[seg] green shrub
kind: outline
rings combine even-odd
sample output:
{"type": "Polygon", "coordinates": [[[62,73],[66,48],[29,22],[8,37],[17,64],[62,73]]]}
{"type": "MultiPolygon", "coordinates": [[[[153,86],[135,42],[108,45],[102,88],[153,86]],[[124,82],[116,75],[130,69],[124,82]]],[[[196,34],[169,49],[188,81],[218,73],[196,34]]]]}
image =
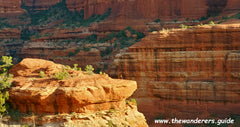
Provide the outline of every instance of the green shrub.
{"type": "Polygon", "coordinates": [[[72,69],[79,71],[81,71],[81,67],[78,68],[78,64],[74,64],[74,68],[72,69]]]}
{"type": "Polygon", "coordinates": [[[54,79],[61,80],[63,80],[69,76],[69,73],[64,69],[60,72],[58,72],[54,74],[54,79]]]}
{"type": "Polygon", "coordinates": [[[137,106],[137,103],[135,99],[129,99],[131,100],[126,100],[126,104],[128,105],[132,105],[130,104],[132,103],[137,106]]]}
{"type": "Polygon", "coordinates": [[[115,127],[112,121],[110,120],[108,120],[108,127],[115,127]]]}
{"type": "Polygon", "coordinates": [[[72,68],[68,65],[64,65],[63,68],[65,70],[72,70],[72,68]]]}
{"type": "Polygon", "coordinates": [[[74,51],[76,52],[68,52],[68,56],[71,57],[75,56],[80,52],[80,48],[78,48],[74,51]]]}
{"type": "Polygon", "coordinates": [[[189,27],[187,26],[183,24],[182,24],[179,26],[183,29],[187,29],[189,27]]]}
{"type": "Polygon", "coordinates": [[[228,18],[228,16],[224,16],[226,15],[222,16],[222,18],[223,20],[227,20],[228,18]]]}
{"type": "Polygon", "coordinates": [[[77,70],[78,70],[78,64],[74,64],[74,68],[72,69],[77,70]]]}
{"type": "Polygon", "coordinates": [[[21,117],[23,114],[21,112],[13,110],[14,109],[10,109],[9,111],[9,115],[10,115],[12,120],[18,122],[20,121],[21,117]]]}
{"type": "Polygon", "coordinates": [[[106,73],[101,71],[98,73],[101,75],[106,75],[106,73]]]}
{"type": "Polygon", "coordinates": [[[75,56],[75,53],[71,52],[68,52],[68,56],[70,57],[75,56]]]}
{"type": "Polygon", "coordinates": [[[215,24],[212,20],[211,22],[210,20],[209,25],[215,25],[215,24]]]}
{"type": "Polygon", "coordinates": [[[83,47],[83,50],[86,51],[90,51],[92,49],[88,47],[83,47]]]}
{"type": "Polygon", "coordinates": [[[30,127],[27,125],[23,125],[20,127],[30,127]]]}
{"type": "Polygon", "coordinates": [[[223,21],[220,21],[216,24],[220,24],[224,22],[223,21]]]}
{"type": "Polygon", "coordinates": [[[20,39],[25,40],[29,40],[31,38],[29,37],[33,35],[33,33],[32,33],[27,29],[23,29],[21,32],[21,34],[20,39]]]}
{"type": "Polygon", "coordinates": [[[135,99],[130,99],[131,103],[132,101],[137,107],[137,103],[135,99]]]}
{"type": "Polygon", "coordinates": [[[96,34],[92,34],[92,35],[86,37],[86,40],[93,41],[97,41],[97,35],[96,34]]]}
{"type": "Polygon", "coordinates": [[[206,16],[207,17],[202,16],[199,20],[199,21],[203,21],[208,19],[210,17],[206,16]]]}
{"type": "Polygon", "coordinates": [[[12,62],[12,57],[4,56],[2,56],[0,64],[0,115],[3,115],[6,111],[7,109],[7,105],[6,101],[10,98],[9,97],[8,89],[11,87],[12,83],[11,81],[13,77],[13,75],[9,74],[8,71],[12,66],[13,65],[12,62]]]}
{"type": "Polygon", "coordinates": [[[43,78],[45,77],[45,73],[42,71],[40,71],[39,75],[42,79],[43,78]]]}
{"type": "Polygon", "coordinates": [[[158,23],[162,20],[159,19],[154,20],[155,23],[158,23]]]}
{"type": "Polygon", "coordinates": [[[88,65],[85,67],[85,71],[89,74],[92,75],[94,70],[93,66],[92,65],[88,65]]]}

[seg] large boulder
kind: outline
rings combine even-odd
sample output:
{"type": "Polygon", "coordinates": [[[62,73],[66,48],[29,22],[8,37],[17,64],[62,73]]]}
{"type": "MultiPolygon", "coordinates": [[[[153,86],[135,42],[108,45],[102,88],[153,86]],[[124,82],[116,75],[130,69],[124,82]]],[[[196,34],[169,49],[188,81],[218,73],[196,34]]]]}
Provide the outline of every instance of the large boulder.
{"type": "Polygon", "coordinates": [[[79,113],[86,112],[92,112],[114,108],[119,109],[125,107],[125,99],[132,95],[135,90],[136,90],[137,86],[135,81],[112,79],[106,75],[101,75],[95,74],[91,75],[85,72],[73,70],[66,70],[69,74],[69,76],[63,80],[58,80],[53,78],[54,73],[61,71],[64,68],[63,65],[52,63],[54,62],[37,59],[31,59],[27,58],[12,68],[10,71],[14,76],[13,82],[13,86],[10,91],[10,101],[13,107],[25,113],[29,112],[40,113],[68,113],[75,112],[79,113]],[[46,77],[42,78],[39,75],[40,71],[44,72],[46,77]]]}
{"type": "Polygon", "coordinates": [[[107,74],[93,74],[83,71],[78,71],[54,62],[38,59],[33,59],[27,58],[11,68],[10,73],[14,75],[13,84],[9,92],[11,105],[14,109],[20,111],[21,113],[28,114],[21,118],[21,124],[26,124],[30,125],[34,124],[46,126],[50,125],[53,126],[87,126],[105,126],[110,125],[123,126],[140,126],[144,127],[147,126],[146,121],[143,115],[137,111],[137,108],[133,101],[126,101],[126,99],[133,94],[137,87],[136,81],[134,81],[115,79],[110,78],[107,74]],[[69,74],[63,80],[55,79],[54,75],[60,72],[64,72],[69,74]],[[40,77],[40,73],[44,72],[40,77]],[[31,120],[34,119],[34,122],[31,120]]]}

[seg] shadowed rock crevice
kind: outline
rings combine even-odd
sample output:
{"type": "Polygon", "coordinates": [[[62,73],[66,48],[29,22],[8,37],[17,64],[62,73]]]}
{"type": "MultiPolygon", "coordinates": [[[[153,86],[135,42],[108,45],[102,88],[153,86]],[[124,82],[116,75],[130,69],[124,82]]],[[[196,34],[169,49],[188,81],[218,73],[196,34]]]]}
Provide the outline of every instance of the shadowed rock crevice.
{"type": "Polygon", "coordinates": [[[207,11],[207,15],[210,16],[215,16],[222,12],[227,5],[228,0],[207,0],[207,6],[209,7],[207,11]]]}

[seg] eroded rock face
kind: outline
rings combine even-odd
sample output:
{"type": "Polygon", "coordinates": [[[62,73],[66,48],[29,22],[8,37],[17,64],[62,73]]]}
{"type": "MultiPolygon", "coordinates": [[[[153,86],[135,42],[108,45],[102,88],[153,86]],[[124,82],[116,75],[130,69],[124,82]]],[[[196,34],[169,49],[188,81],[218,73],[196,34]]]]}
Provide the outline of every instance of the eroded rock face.
{"type": "Polygon", "coordinates": [[[160,32],[156,32],[149,35],[140,42],[130,47],[127,53],[117,55],[116,63],[118,66],[118,72],[119,78],[129,79],[137,81],[139,87],[132,97],[136,97],[139,104],[139,108],[146,116],[150,123],[161,114],[166,117],[188,117],[186,118],[201,117],[205,118],[210,114],[215,113],[224,116],[228,115],[232,113],[236,114],[240,114],[238,109],[240,106],[240,97],[239,93],[240,89],[240,68],[239,64],[240,60],[240,37],[240,24],[232,24],[228,25],[205,26],[189,29],[182,29],[160,32]]]}
{"type": "Polygon", "coordinates": [[[23,14],[24,10],[22,9],[21,8],[21,0],[1,0],[0,3],[0,17],[12,17],[23,14]]]}
{"type": "Polygon", "coordinates": [[[20,38],[21,34],[21,31],[19,29],[13,28],[3,28],[5,29],[1,29],[0,32],[0,39],[13,38],[17,38],[15,39],[20,38]]]}
{"type": "Polygon", "coordinates": [[[62,69],[62,65],[56,64],[52,62],[43,60],[35,59],[24,59],[23,61],[13,67],[10,72],[15,76],[13,84],[14,84],[10,91],[10,100],[14,108],[18,109],[22,112],[26,113],[31,111],[35,113],[68,113],[75,112],[79,113],[86,112],[92,112],[114,108],[119,109],[125,107],[125,99],[130,96],[136,89],[136,81],[119,80],[115,80],[105,75],[90,75],[83,72],[69,70],[70,76],[67,80],[56,80],[51,77],[54,73],[59,71],[62,69]],[[49,75],[48,77],[44,78],[40,78],[39,75],[40,71],[44,71],[46,76],[49,75]]]}
{"type": "Polygon", "coordinates": [[[240,9],[240,1],[238,0],[229,0],[227,1],[227,5],[226,9],[229,10],[235,10],[240,9]]]}
{"type": "MultiPolygon", "coordinates": [[[[136,90],[137,86],[135,81],[115,79],[108,77],[108,75],[101,75],[95,74],[91,75],[86,72],[72,70],[66,70],[69,74],[68,78],[62,80],[58,80],[53,78],[54,73],[58,72],[63,70],[63,65],[52,63],[54,62],[38,59],[34,59],[26,58],[9,70],[14,75],[13,86],[10,90],[10,101],[13,108],[23,113],[31,112],[35,114],[50,114],[43,117],[41,115],[35,117],[41,117],[41,120],[37,119],[36,122],[42,125],[51,123],[59,126],[61,122],[75,121],[75,124],[71,123],[64,123],[64,124],[79,125],[83,126],[87,123],[91,123],[91,125],[106,125],[110,120],[116,124],[123,124],[135,126],[142,124],[143,127],[147,126],[143,115],[137,111],[136,106],[130,104],[125,102],[126,98],[132,95],[135,90],[136,90]],[[44,71],[45,75],[42,79],[39,75],[40,71],[44,71]],[[53,117],[56,113],[60,114],[65,113],[64,115],[60,116],[53,117]],[[110,113],[109,112],[114,115],[112,118],[105,114],[110,113]],[[120,121],[114,121],[119,114],[120,121]],[[107,119],[103,120],[104,114],[107,119]],[[70,117],[73,119],[68,119],[65,117],[70,117]],[[95,118],[94,122],[89,122],[95,118]]],[[[22,120],[29,124],[28,118],[24,117],[22,120]]]]}
{"type": "Polygon", "coordinates": [[[67,0],[66,3],[71,5],[73,5],[69,3],[74,3],[75,7],[71,6],[71,10],[80,8],[84,5],[85,18],[91,17],[94,13],[95,15],[99,14],[102,14],[107,11],[108,8],[112,8],[112,12],[113,12],[112,16],[123,19],[154,19],[158,17],[161,18],[168,18],[173,17],[171,18],[184,17],[195,18],[203,16],[205,16],[207,11],[206,1],[192,0],[181,0],[183,1],[175,0],[171,1],[157,0],[148,1],[144,0],[117,0],[119,1],[111,0],[100,0],[96,1],[90,0],[86,0],[83,2],[79,2],[67,0]]]}
{"type": "Polygon", "coordinates": [[[22,0],[23,4],[28,7],[35,11],[44,10],[48,9],[52,6],[62,1],[63,0],[50,0],[52,1],[46,0],[22,0]]]}

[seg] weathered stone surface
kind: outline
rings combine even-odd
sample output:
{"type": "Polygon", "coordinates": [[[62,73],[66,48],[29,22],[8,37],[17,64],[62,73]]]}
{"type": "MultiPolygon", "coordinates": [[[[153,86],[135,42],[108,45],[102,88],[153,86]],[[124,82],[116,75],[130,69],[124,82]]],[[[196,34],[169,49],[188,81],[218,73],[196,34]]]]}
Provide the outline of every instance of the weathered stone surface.
{"type": "Polygon", "coordinates": [[[16,38],[20,38],[21,34],[21,30],[14,28],[3,28],[5,29],[1,29],[0,32],[0,39],[5,39],[16,38]]]}
{"type": "MultiPolygon", "coordinates": [[[[63,70],[63,65],[40,59],[27,58],[11,68],[10,73],[14,74],[13,85],[9,92],[11,105],[14,109],[26,114],[19,117],[19,121],[16,125],[16,127],[20,125],[39,126],[76,126],[80,127],[91,126],[111,126],[109,125],[120,126],[147,127],[148,126],[144,117],[143,114],[138,112],[135,102],[125,102],[127,98],[133,94],[137,87],[136,82],[128,80],[113,79],[107,76],[109,75],[88,74],[87,72],[72,70],[74,69],[65,69],[70,74],[65,80],[59,80],[53,79],[54,72],[55,73],[63,70]],[[45,73],[44,77],[39,76],[40,71],[45,73]]],[[[11,117],[4,117],[0,124],[0,126],[6,126],[11,125],[11,117]]]]}
{"type": "MultiPolygon", "coordinates": [[[[135,127],[147,127],[146,121],[142,113],[137,112],[137,108],[138,107],[133,104],[128,104],[127,106],[122,109],[115,109],[99,111],[94,113],[78,113],[74,112],[70,114],[62,113],[64,114],[57,114],[33,115],[29,115],[21,118],[21,124],[32,126],[34,125],[41,126],[52,126],[56,127],[69,126],[84,127],[88,126],[93,127],[111,126],[124,127],[128,126],[135,127]]],[[[3,127],[8,127],[9,125],[10,124],[0,122],[0,126],[3,127]]],[[[17,125],[16,122],[13,126],[12,124],[11,127],[21,127],[21,125],[17,125]]]]}
{"type": "MultiPolygon", "coordinates": [[[[179,117],[184,116],[183,114],[190,114],[194,115],[187,110],[182,111],[178,103],[189,107],[189,103],[194,103],[190,107],[198,112],[197,107],[204,111],[209,112],[221,113],[223,108],[225,112],[221,114],[227,114],[233,113],[240,114],[236,107],[240,108],[240,97],[239,93],[240,89],[240,65],[239,67],[240,59],[240,37],[240,24],[231,24],[227,25],[203,26],[190,29],[179,29],[154,33],[150,34],[140,42],[130,47],[128,53],[118,54],[115,62],[118,66],[118,72],[119,78],[130,79],[138,82],[138,88],[133,97],[137,98],[139,104],[139,108],[146,116],[150,123],[161,113],[162,113],[169,117],[169,115],[173,109],[180,114],[179,117]],[[218,107],[214,109],[209,107],[214,106],[214,105],[218,107]],[[170,102],[173,106],[169,107],[170,102]]],[[[202,116],[196,114],[195,117],[202,116]]],[[[175,116],[179,116],[176,113],[175,116]]]]}
{"type": "MultiPolygon", "coordinates": [[[[214,15],[222,13],[224,11],[232,11],[238,9],[240,2],[235,0],[173,0],[169,1],[163,0],[150,0],[152,1],[141,0],[83,0],[79,1],[73,0],[67,0],[66,2],[69,9],[73,11],[75,10],[80,11],[82,8],[84,11],[84,18],[86,19],[94,15],[100,15],[107,11],[110,7],[112,9],[110,15],[105,22],[101,22],[95,31],[112,31],[121,30],[127,27],[127,26],[131,26],[135,29],[141,31],[147,31],[146,22],[153,21],[156,19],[161,19],[161,21],[171,21],[175,20],[184,21],[188,18],[189,19],[199,19],[208,15],[214,15]]],[[[171,24],[170,23],[171,28],[174,24],[171,24]]],[[[164,26],[166,28],[170,28],[170,27],[164,26]]]]}
{"type": "MultiPolygon", "coordinates": [[[[90,46],[89,51],[85,51],[82,49],[77,49],[81,46],[60,46],[57,44],[53,42],[33,42],[29,43],[25,43],[22,48],[20,53],[19,53],[22,58],[38,58],[42,59],[51,60],[57,63],[63,64],[67,64],[66,63],[71,66],[75,65],[73,64],[78,64],[79,66],[80,67],[85,68],[86,65],[92,65],[96,68],[104,68],[99,65],[102,60],[100,50],[99,50],[95,48],[90,48],[93,46],[90,46]]],[[[95,44],[94,46],[101,48],[102,47],[107,46],[103,45],[95,44]]],[[[83,45],[86,47],[87,49],[87,45],[83,45]]]]}
{"type": "Polygon", "coordinates": [[[240,8],[240,1],[238,0],[229,0],[227,1],[227,5],[226,9],[229,10],[239,10],[240,8]]]}
{"type": "Polygon", "coordinates": [[[0,17],[11,17],[16,16],[22,14],[23,14],[24,10],[22,9],[21,8],[21,0],[0,0],[0,17]]]}
{"type": "Polygon", "coordinates": [[[22,0],[23,4],[28,7],[29,7],[35,11],[44,10],[48,9],[52,6],[62,1],[63,0],[50,0],[52,1],[46,0],[22,0]]]}
{"type": "Polygon", "coordinates": [[[10,71],[14,75],[13,84],[14,84],[10,91],[10,101],[13,107],[25,113],[30,111],[36,113],[72,113],[70,112],[83,113],[94,112],[103,110],[107,110],[112,108],[117,109],[122,109],[125,105],[125,99],[130,96],[136,89],[136,82],[132,81],[112,79],[106,75],[90,75],[84,72],[69,70],[67,71],[70,73],[70,77],[64,80],[57,80],[53,79],[53,74],[62,70],[62,65],[58,64],[54,64],[53,62],[37,59],[24,59],[23,61],[13,67],[10,71]],[[39,77],[39,71],[44,71],[47,77],[43,78],[39,77]]]}
{"type": "Polygon", "coordinates": [[[181,0],[183,1],[175,0],[171,1],[157,0],[150,1],[140,0],[122,0],[124,1],[104,0],[93,1],[91,0],[79,1],[79,2],[67,0],[67,2],[66,3],[70,5],[72,10],[80,8],[82,8],[84,3],[84,7],[85,17],[86,19],[94,14],[102,14],[107,11],[108,8],[113,8],[112,12],[113,12],[112,16],[123,19],[153,19],[163,17],[167,18],[171,17],[173,18],[182,17],[186,17],[193,18],[200,17],[206,15],[206,12],[208,7],[206,5],[206,1],[192,0],[181,0]],[[75,8],[74,6],[73,8],[70,3],[75,3],[75,8]]]}

